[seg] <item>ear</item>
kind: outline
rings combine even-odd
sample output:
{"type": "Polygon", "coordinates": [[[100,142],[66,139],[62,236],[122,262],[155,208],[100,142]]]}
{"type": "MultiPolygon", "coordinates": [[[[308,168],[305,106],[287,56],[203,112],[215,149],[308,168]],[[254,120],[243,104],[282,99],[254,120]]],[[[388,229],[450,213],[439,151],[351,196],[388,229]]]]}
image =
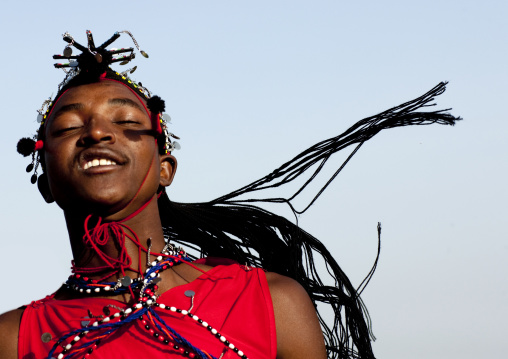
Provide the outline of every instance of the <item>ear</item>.
{"type": "Polygon", "coordinates": [[[51,193],[48,182],[46,173],[42,173],[38,178],[37,184],[39,191],[44,199],[47,203],[51,203],[55,201],[51,193]]]}
{"type": "Polygon", "coordinates": [[[160,155],[160,186],[165,187],[169,186],[172,182],[176,172],[177,166],[177,162],[175,157],[169,154],[160,155]]]}

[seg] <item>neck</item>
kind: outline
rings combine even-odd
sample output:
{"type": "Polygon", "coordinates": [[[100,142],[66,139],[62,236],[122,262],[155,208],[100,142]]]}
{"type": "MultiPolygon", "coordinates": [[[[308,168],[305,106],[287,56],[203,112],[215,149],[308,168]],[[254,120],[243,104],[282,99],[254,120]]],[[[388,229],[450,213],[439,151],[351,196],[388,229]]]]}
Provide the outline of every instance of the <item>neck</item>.
{"type": "Polygon", "coordinates": [[[71,246],[74,258],[74,266],[89,273],[87,276],[93,279],[102,279],[109,276],[109,280],[113,281],[126,275],[133,277],[138,277],[137,269],[143,273],[146,268],[146,253],[142,250],[148,248],[147,239],[151,240],[152,252],[160,252],[165,244],[155,195],[142,211],[133,216],[129,212],[128,208],[117,213],[102,217],[69,211],[65,211],[65,217],[69,234],[71,246]],[[109,239],[104,243],[96,243],[97,250],[87,241],[86,233],[91,234],[99,221],[111,224],[102,228],[106,229],[99,237],[104,240],[109,234],[109,239]],[[123,268],[113,265],[115,261],[124,263],[123,268]],[[116,229],[120,229],[125,235],[125,240],[118,237],[123,237],[116,229]],[[88,218],[87,228],[85,228],[85,222],[88,218]]]}

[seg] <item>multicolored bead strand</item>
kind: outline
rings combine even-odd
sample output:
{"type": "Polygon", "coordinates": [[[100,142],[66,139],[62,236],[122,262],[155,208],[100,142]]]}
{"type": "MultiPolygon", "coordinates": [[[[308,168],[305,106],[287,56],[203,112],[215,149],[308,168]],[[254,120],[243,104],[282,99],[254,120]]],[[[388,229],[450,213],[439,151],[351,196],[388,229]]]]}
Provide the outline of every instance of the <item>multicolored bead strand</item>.
{"type": "Polygon", "coordinates": [[[156,294],[160,273],[182,262],[190,262],[191,260],[182,249],[174,250],[170,245],[171,251],[164,250],[153,262],[149,263],[143,278],[138,278],[129,282],[128,277],[121,278],[116,282],[99,282],[78,274],[70,277],[66,284],[69,289],[88,294],[98,294],[105,292],[112,294],[120,294],[125,293],[130,289],[140,294],[137,303],[131,307],[120,311],[96,321],[86,327],[72,331],[59,339],[49,352],[48,359],[72,359],[80,355],[84,358],[88,358],[99,345],[101,340],[107,337],[121,327],[138,319],[145,329],[157,340],[169,346],[184,356],[192,359],[196,358],[205,359],[217,359],[216,357],[196,347],[172,328],[156,313],[155,308],[181,314],[192,319],[199,325],[205,328],[222,343],[228,348],[232,350],[242,359],[248,359],[246,355],[214,328],[194,314],[186,310],[156,302],[158,298],[156,294]],[[96,334],[90,340],[78,347],[78,342],[86,336],[96,334]],[[61,352],[54,356],[59,347],[63,347],[61,352]]]}

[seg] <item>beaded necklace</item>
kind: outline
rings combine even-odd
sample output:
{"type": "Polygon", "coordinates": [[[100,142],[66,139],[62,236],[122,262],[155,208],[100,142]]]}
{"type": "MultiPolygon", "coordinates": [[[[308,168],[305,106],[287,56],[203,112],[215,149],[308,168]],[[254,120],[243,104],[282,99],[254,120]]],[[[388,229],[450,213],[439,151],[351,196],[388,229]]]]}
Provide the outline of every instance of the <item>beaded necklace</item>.
{"type": "Polygon", "coordinates": [[[223,354],[218,358],[203,350],[199,349],[173,329],[157,314],[156,309],[169,311],[180,314],[191,319],[199,326],[204,328],[227,348],[232,349],[241,359],[247,359],[247,356],[223,335],[205,321],[191,312],[193,305],[194,291],[190,290],[186,291],[185,295],[191,298],[191,307],[187,310],[165,305],[157,302],[158,297],[156,293],[161,272],[184,262],[192,266],[191,261],[183,249],[167,244],[155,261],[150,262],[150,239],[147,255],[147,269],[143,275],[135,279],[126,276],[115,282],[96,281],[78,274],[71,275],[65,284],[68,289],[87,294],[120,294],[132,292],[137,294],[137,301],[134,305],[110,315],[90,323],[86,327],[69,332],[60,338],[51,349],[47,358],[52,359],[88,358],[100,344],[101,340],[109,336],[121,327],[138,320],[154,339],[168,346],[185,357],[207,359],[221,359],[223,354]],[[78,346],[78,342],[85,338],[90,339],[85,343],[78,346]]]}

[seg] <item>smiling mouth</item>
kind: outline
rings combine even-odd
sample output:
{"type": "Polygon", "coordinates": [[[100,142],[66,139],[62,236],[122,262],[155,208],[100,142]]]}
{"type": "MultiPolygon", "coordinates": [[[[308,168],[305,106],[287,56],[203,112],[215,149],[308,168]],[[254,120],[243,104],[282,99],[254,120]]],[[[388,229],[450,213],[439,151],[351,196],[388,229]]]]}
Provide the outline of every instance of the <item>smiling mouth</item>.
{"type": "Polygon", "coordinates": [[[86,170],[93,167],[105,166],[112,165],[117,165],[117,163],[116,162],[109,159],[101,158],[98,158],[94,159],[85,163],[83,167],[84,170],[86,170]]]}

